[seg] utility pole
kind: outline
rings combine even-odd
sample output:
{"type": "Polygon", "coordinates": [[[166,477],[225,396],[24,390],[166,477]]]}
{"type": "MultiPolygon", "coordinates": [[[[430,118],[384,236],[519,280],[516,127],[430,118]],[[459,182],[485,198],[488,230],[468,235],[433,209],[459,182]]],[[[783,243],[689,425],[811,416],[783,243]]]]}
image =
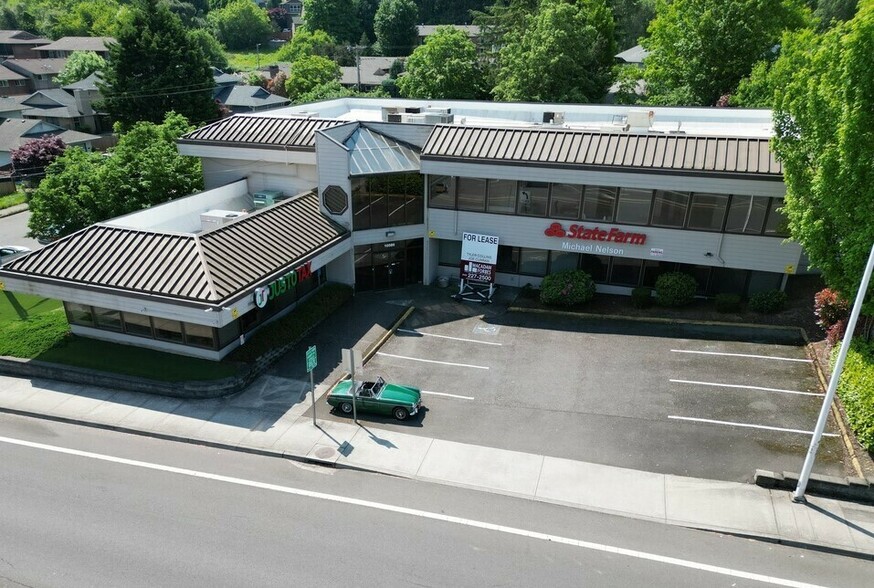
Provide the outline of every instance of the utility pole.
{"type": "Polygon", "coordinates": [[[353,46],[347,46],[347,50],[354,52],[356,64],[357,76],[357,81],[356,88],[358,92],[361,92],[361,74],[360,70],[361,62],[361,51],[365,49],[367,46],[359,45],[355,45],[353,46]]]}
{"type": "Polygon", "coordinates": [[[260,70],[260,49],[261,43],[257,43],[256,46],[256,68],[259,72],[260,70]]]}

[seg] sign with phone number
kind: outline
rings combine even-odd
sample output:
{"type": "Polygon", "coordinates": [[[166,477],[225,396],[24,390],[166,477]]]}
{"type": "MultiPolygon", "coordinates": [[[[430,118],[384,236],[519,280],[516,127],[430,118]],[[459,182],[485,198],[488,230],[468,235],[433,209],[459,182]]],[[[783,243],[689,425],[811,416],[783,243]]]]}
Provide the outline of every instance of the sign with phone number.
{"type": "Polygon", "coordinates": [[[469,261],[463,261],[461,268],[461,278],[465,280],[471,280],[490,283],[494,282],[495,276],[495,265],[469,261]]]}

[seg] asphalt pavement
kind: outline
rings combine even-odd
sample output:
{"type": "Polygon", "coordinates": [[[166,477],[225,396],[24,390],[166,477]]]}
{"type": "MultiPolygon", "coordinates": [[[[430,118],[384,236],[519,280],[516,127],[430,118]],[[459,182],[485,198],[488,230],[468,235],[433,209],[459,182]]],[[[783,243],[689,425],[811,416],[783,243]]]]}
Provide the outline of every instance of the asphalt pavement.
{"type": "MultiPolygon", "coordinates": [[[[336,466],[372,471],[681,526],[717,531],[874,557],[874,507],[809,496],[807,504],[794,504],[788,492],[760,488],[754,485],[649,472],[534,453],[521,452],[382,429],[363,420],[359,423],[318,418],[314,425],[303,352],[311,341],[303,341],[280,364],[242,393],[229,398],[206,400],[182,400],[88,387],[60,382],[31,380],[0,376],[0,411],[42,417],[153,436],[336,466]]],[[[419,308],[471,317],[505,312],[516,293],[500,288],[495,305],[460,304],[450,299],[450,292],[433,287],[415,286],[395,291],[357,295],[353,304],[327,320],[319,332],[338,333],[335,343],[344,345],[357,336],[356,348],[374,353],[406,317],[405,308],[419,308]]],[[[318,400],[344,372],[337,348],[320,351],[320,383],[315,387],[318,400]]],[[[316,414],[323,414],[327,407],[321,400],[316,414]]],[[[556,431],[555,443],[562,443],[561,431],[556,431]]]]}

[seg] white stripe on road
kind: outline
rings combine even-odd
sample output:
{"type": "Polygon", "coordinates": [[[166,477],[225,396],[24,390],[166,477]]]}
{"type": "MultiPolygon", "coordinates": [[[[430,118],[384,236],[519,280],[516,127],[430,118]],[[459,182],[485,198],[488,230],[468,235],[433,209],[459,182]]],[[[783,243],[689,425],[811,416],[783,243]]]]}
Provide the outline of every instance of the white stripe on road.
{"type": "Polygon", "coordinates": [[[749,354],[704,351],[671,349],[672,352],[681,353],[699,354],[710,355],[728,356],[776,360],[812,363],[812,359],[806,359],[790,358],[769,356],[749,354]]]}
{"type": "MultiPolygon", "coordinates": [[[[771,426],[759,425],[707,419],[670,415],[667,417],[671,419],[712,424],[716,424],[740,427],[745,428],[750,428],[784,432],[796,433],[808,435],[813,435],[813,431],[775,427],[771,426]]],[[[824,433],[823,436],[830,437],[838,437],[838,434],[828,433],[824,433]]]]}
{"type": "Polygon", "coordinates": [[[397,355],[381,352],[377,352],[377,355],[414,361],[454,366],[488,370],[490,368],[486,366],[482,366],[467,364],[448,362],[416,358],[405,356],[397,355]]]}
{"type": "Polygon", "coordinates": [[[723,387],[754,390],[770,392],[775,392],[791,394],[823,397],[824,393],[819,393],[798,391],[763,387],[744,385],[740,385],[720,383],[681,380],[677,379],[670,379],[670,382],[675,383],[679,383],[718,387],[723,387]]]}
{"type": "Polygon", "coordinates": [[[397,329],[398,332],[401,332],[426,336],[442,338],[460,341],[497,346],[501,346],[501,343],[491,342],[462,338],[448,336],[423,332],[414,330],[404,329],[397,329]]]}
{"type": "Polygon", "coordinates": [[[436,392],[430,391],[426,391],[422,390],[421,392],[422,394],[435,395],[455,398],[467,400],[474,400],[474,397],[458,395],[453,394],[436,392]]]}
{"type": "Polygon", "coordinates": [[[278,485],[140,461],[4,437],[0,437],[0,442],[146,469],[171,473],[293,495],[345,504],[411,516],[532,539],[566,545],[594,551],[613,554],[685,568],[792,588],[824,588],[817,585],[751,572],[702,563],[630,549],[575,539],[534,531],[410,508],[278,485]]]}

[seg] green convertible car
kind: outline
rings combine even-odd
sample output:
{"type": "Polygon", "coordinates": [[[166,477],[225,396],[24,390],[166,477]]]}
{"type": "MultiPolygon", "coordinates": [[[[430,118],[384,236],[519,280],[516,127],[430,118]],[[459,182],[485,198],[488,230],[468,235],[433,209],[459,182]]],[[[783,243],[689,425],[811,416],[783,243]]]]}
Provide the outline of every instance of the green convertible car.
{"type": "MultiPolygon", "coordinates": [[[[421,393],[419,389],[402,385],[386,383],[382,377],[378,377],[376,381],[365,381],[357,384],[356,405],[356,411],[390,415],[402,421],[413,415],[417,414],[421,406],[421,393]]],[[[344,380],[337,384],[327,397],[327,403],[344,414],[351,415],[353,412],[352,399],[350,391],[352,384],[350,380],[344,380]]]]}

